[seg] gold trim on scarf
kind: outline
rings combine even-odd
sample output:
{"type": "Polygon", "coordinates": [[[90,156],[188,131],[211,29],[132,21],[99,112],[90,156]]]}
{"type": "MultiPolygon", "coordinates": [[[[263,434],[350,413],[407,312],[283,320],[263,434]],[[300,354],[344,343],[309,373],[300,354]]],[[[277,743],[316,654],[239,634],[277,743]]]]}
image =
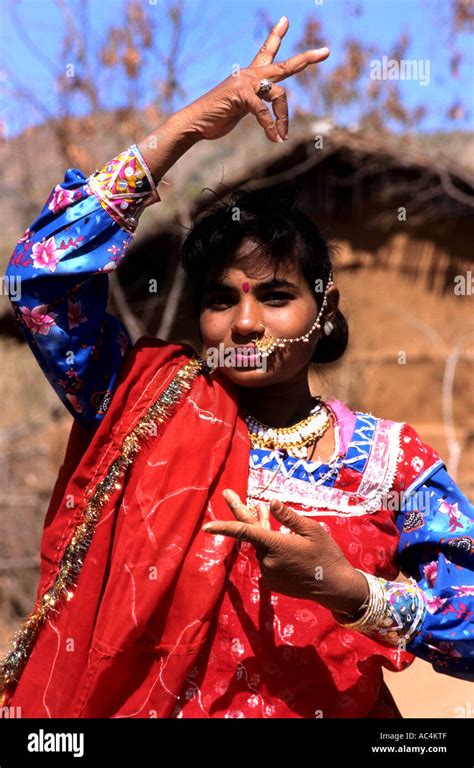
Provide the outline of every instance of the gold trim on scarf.
{"type": "Polygon", "coordinates": [[[190,389],[195,377],[206,370],[207,362],[196,355],[181,368],[129,435],[124,438],[119,456],[111,464],[104,479],[97,484],[84,510],[81,522],[77,524],[72,537],[64,552],[54,584],[42,597],[37,608],[29,614],[23,625],[15,634],[12,641],[14,647],[0,663],[0,706],[3,706],[8,689],[18,682],[19,677],[28,659],[42,624],[51,613],[57,614],[61,603],[64,599],[69,602],[73,597],[75,588],[98,521],[103,507],[108,501],[112,493],[122,487],[119,481],[133,463],[146,437],[157,436],[157,429],[170,418],[186,390],[190,389]]]}

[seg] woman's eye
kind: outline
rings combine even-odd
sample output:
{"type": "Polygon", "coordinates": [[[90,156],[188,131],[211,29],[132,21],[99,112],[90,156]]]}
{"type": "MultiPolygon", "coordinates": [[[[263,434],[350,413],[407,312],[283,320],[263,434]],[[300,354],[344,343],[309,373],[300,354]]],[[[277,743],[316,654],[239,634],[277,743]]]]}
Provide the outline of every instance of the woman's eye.
{"type": "Polygon", "coordinates": [[[212,307],[212,308],[226,306],[229,304],[229,300],[224,297],[218,298],[220,297],[212,297],[206,302],[207,306],[212,307]]]}
{"type": "Polygon", "coordinates": [[[265,300],[266,302],[270,302],[277,305],[277,306],[281,306],[287,303],[292,297],[292,295],[286,293],[280,292],[274,292],[268,295],[265,300]]]}
{"type": "MultiPolygon", "coordinates": [[[[270,303],[275,306],[282,306],[292,299],[293,295],[279,291],[275,291],[263,297],[262,300],[265,303],[270,303]]],[[[205,304],[213,309],[221,309],[230,305],[234,301],[230,298],[225,296],[216,296],[208,298],[205,304]]]]}

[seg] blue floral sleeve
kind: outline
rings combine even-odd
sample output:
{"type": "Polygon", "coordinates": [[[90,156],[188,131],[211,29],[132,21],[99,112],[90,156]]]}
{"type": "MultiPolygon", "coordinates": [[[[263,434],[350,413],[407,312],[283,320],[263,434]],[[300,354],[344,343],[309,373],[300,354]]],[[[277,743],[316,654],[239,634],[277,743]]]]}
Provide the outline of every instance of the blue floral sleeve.
{"type": "Polygon", "coordinates": [[[108,272],[116,269],[125,256],[135,231],[139,217],[146,206],[160,199],[153,178],[137,147],[133,145],[87,178],[79,169],[67,169],[63,183],[52,190],[39,216],[20,238],[9,261],[5,276],[13,309],[27,341],[45,375],[68,410],[85,429],[95,429],[109,406],[125,353],[131,347],[131,340],[125,327],[117,318],[106,312],[108,296],[108,272]]]}
{"type": "Polygon", "coordinates": [[[397,472],[392,492],[386,496],[395,512],[397,528],[400,534],[397,549],[397,566],[409,579],[392,581],[363,572],[369,583],[369,598],[360,616],[352,617],[336,614],[336,619],[347,627],[368,634],[379,642],[395,646],[431,663],[435,671],[474,682],[474,508],[450,476],[440,455],[424,442],[410,425],[404,423],[400,436],[400,444],[397,450],[397,472]]]}
{"type": "Polygon", "coordinates": [[[440,461],[405,490],[403,514],[398,515],[397,523],[400,533],[398,552],[400,568],[414,578],[422,592],[425,604],[424,616],[415,633],[406,646],[407,650],[431,663],[436,671],[474,682],[474,508],[447,472],[445,465],[440,461]]]}

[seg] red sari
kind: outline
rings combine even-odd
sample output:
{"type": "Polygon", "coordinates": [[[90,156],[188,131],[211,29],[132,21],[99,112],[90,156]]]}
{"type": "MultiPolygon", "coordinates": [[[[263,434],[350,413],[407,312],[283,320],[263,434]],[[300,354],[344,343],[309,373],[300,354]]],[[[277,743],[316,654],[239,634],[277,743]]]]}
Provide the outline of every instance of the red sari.
{"type": "MultiPolygon", "coordinates": [[[[229,379],[193,368],[174,401],[169,392],[195,355],[191,347],[143,337],[128,354],[110,408],[92,439],[74,422],[65,456],[48,509],[41,546],[41,568],[35,611],[45,592],[55,586],[67,546],[83,521],[87,502],[110,484],[110,468],[133,442],[135,453],[124,477],[102,498],[100,514],[68,601],[61,600],[42,622],[25,664],[8,690],[4,705],[21,706],[22,717],[400,717],[382,678],[382,666],[393,671],[405,669],[415,658],[410,653],[381,644],[360,633],[338,626],[330,611],[313,602],[270,593],[258,582],[258,564],[250,544],[237,545],[234,539],[206,534],[199,529],[209,519],[234,519],[220,492],[228,486],[246,499],[249,476],[249,439],[246,425],[239,413],[237,392],[229,379]],[[136,442],[134,434],[157,402],[159,407],[158,432],[136,442]]],[[[392,580],[398,575],[395,557],[398,535],[392,512],[382,510],[369,516],[324,518],[335,540],[354,566],[392,580]],[[361,545],[353,548],[354,536],[361,545]]],[[[340,491],[352,479],[340,472],[340,491]]]]}

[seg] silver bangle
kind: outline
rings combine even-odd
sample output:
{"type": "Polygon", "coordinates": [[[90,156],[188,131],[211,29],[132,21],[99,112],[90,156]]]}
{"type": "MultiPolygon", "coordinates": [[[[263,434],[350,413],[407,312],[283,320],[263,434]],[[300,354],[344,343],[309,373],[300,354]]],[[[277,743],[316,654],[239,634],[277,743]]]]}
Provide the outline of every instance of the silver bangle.
{"type": "Polygon", "coordinates": [[[363,574],[369,584],[369,599],[361,607],[363,614],[356,620],[337,612],[333,612],[334,617],[339,624],[349,629],[354,629],[367,634],[379,640],[399,647],[406,646],[419,630],[427,611],[427,605],[424,593],[417,583],[415,579],[411,578],[406,582],[402,581],[390,581],[356,569],[363,574]]]}
{"type": "Polygon", "coordinates": [[[357,568],[356,570],[364,576],[368,584],[369,591],[369,595],[362,607],[367,603],[367,606],[361,616],[355,621],[341,619],[337,622],[348,628],[361,629],[359,628],[369,629],[380,626],[386,612],[386,601],[385,592],[382,584],[382,580],[357,568]]]}

